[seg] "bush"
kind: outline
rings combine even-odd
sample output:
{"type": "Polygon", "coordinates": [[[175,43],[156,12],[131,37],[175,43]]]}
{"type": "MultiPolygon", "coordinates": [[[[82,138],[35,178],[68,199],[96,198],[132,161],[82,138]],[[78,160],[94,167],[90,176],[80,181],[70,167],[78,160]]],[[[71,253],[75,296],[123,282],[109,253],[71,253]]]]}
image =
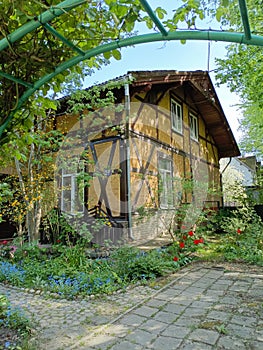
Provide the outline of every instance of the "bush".
{"type": "Polygon", "coordinates": [[[263,266],[263,223],[260,217],[256,213],[252,207],[247,206],[243,206],[231,212],[228,216],[218,217],[218,226],[221,230],[221,237],[220,242],[217,246],[216,250],[222,254],[227,261],[243,261],[252,264],[257,264],[263,266]]]}

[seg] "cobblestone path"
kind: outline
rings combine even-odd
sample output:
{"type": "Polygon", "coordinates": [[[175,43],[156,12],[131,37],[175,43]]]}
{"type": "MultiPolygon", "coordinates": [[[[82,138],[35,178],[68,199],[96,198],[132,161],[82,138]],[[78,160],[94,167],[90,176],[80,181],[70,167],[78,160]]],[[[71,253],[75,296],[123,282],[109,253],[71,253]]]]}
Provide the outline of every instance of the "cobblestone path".
{"type": "Polygon", "coordinates": [[[34,338],[38,340],[37,349],[61,350],[72,349],[86,350],[90,349],[133,350],[150,349],[161,350],[171,350],[175,349],[194,350],[225,349],[230,350],[263,350],[263,272],[258,269],[249,269],[241,265],[232,265],[210,266],[206,264],[196,264],[181,270],[163,282],[163,287],[159,284],[152,287],[146,286],[137,286],[123,293],[119,293],[98,299],[77,300],[71,301],[60,299],[55,300],[32,292],[27,292],[0,285],[0,293],[7,294],[13,305],[20,306],[36,325],[34,338]]]}

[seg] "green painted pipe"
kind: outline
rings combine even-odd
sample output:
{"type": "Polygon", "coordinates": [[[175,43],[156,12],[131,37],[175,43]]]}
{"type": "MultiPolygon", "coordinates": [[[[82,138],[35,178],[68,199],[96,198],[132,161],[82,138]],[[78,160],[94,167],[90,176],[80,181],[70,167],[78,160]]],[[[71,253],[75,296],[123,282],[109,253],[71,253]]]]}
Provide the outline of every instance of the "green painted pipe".
{"type": "Polygon", "coordinates": [[[239,4],[240,12],[242,19],[244,30],[245,35],[247,40],[250,40],[251,38],[251,34],[249,22],[247,10],[246,1],[244,0],[239,0],[239,4]]]}
{"type": "Polygon", "coordinates": [[[156,25],[157,27],[164,36],[166,36],[168,34],[166,30],[163,25],[156,16],[151,7],[146,0],[140,0],[141,3],[145,10],[149,15],[152,20],[156,25]]]}

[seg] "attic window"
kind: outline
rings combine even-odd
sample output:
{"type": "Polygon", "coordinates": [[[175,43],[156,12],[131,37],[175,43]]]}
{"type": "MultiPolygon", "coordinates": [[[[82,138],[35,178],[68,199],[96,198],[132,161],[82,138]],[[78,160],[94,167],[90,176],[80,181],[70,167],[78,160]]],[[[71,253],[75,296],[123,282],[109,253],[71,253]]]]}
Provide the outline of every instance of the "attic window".
{"type": "Polygon", "coordinates": [[[190,135],[192,139],[197,141],[198,139],[198,119],[195,115],[191,114],[189,115],[190,131],[190,135]]]}
{"type": "Polygon", "coordinates": [[[171,113],[172,129],[177,132],[182,133],[182,125],[183,121],[182,114],[182,107],[179,103],[172,99],[171,100],[171,113]]]}

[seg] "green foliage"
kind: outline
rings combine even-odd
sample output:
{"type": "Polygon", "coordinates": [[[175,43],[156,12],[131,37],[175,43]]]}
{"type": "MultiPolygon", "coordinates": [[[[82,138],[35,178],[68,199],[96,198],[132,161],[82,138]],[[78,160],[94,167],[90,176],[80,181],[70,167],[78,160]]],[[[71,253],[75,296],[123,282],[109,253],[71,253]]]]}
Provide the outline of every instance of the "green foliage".
{"type": "Polygon", "coordinates": [[[46,291],[50,291],[69,298],[73,298],[80,294],[87,295],[93,294],[110,293],[118,289],[123,288],[132,283],[143,282],[165,275],[169,272],[179,268],[184,262],[176,263],[170,253],[164,249],[158,249],[148,252],[144,252],[137,248],[128,247],[124,247],[114,250],[109,258],[89,259],[89,253],[84,245],[78,244],[70,247],[59,244],[51,247],[44,247],[30,244],[26,244],[21,247],[16,247],[14,254],[6,255],[2,254],[2,274],[0,279],[15,285],[23,285],[29,288],[35,288],[46,291]],[[16,265],[19,265],[19,272],[22,279],[18,280],[15,276],[18,274],[16,265]]]}
{"type": "Polygon", "coordinates": [[[1,269],[0,280],[16,285],[48,291],[72,299],[79,295],[86,295],[106,293],[110,293],[134,283],[145,283],[150,280],[163,276],[178,269],[198,257],[218,259],[230,261],[240,261],[263,266],[263,243],[262,239],[263,223],[250,206],[243,206],[237,210],[231,211],[222,210],[215,214],[204,211],[194,229],[189,231],[184,226],[174,232],[175,241],[168,246],[147,251],[143,251],[138,248],[125,246],[113,249],[105,248],[112,253],[105,258],[90,259],[90,251],[84,243],[80,241],[74,245],[68,245],[56,244],[52,246],[39,246],[35,244],[25,244],[21,246],[11,246],[8,242],[0,248],[0,257],[1,269]]]}
{"type": "MultiPolygon", "coordinates": [[[[255,153],[262,158],[263,151],[262,144],[263,131],[262,117],[261,119],[263,104],[263,94],[262,89],[257,88],[262,85],[263,68],[262,51],[261,47],[245,45],[232,44],[227,47],[228,52],[226,59],[217,59],[217,64],[216,77],[220,84],[227,84],[231,91],[238,94],[241,101],[240,110],[243,115],[241,119],[241,129],[243,134],[240,145],[242,151],[255,153]]],[[[247,4],[249,20],[252,33],[262,33],[262,21],[257,20],[263,16],[262,3],[258,1],[247,0],[247,4]]],[[[243,31],[243,26],[239,12],[239,8],[234,2],[230,2],[229,12],[225,19],[230,27],[238,31],[243,31]]]]}
{"type": "Polygon", "coordinates": [[[167,258],[166,253],[161,251],[155,250],[148,252],[144,252],[137,248],[123,247],[114,252],[111,257],[113,261],[113,265],[117,274],[122,280],[130,282],[130,281],[145,280],[158,277],[164,275],[167,271],[171,271],[174,267],[172,259],[167,258]],[[124,261],[128,263],[123,264],[124,261]]]}
{"type": "Polygon", "coordinates": [[[25,316],[23,316],[21,311],[17,309],[13,309],[11,306],[10,302],[6,296],[2,295],[0,295],[0,317],[1,323],[11,328],[16,329],[22,332],[26,332],[26,333],[30,332],[29,321],[25,316]]]}
{"type": "Polygon", "coordinates": [[[240,261],[263,266],[263,242],[262,238],[263,230],[263,223],[252,207],[244,206],[236,210],[225,212],[220,212],[218,216],[214,218],[214,221],[217,232],[221,234],[220,241],[215,250],[224,256],[224,258],[229,261],[240,261]]]}
{"type": "MultiPolygon", "coordinates": [[[[96,0],[77,7],[57,18],[50,24],[69,41],[75,44],[83,51],[87,51],[111,40],[123,38],[131,34],[137,20],[142,20],[141,13],[145,13],[139,0],[131,2],[122,0],[116,1],[100,1],[96,0]]],[[[31,83],[52,72],[59,65],[73,57],[75,53],[42,26],[27,35],[13,45],[10,45],[0,53],[1,70],[26,82],[31,83]]],[[[37,107],[37,115],[45,114],[46,109],[56,108],[54,101],[45,97],[51,92],[56,93],[61,93],[64,87],[67,92],[72,83],[72,76],[74,80],[74,86],[80,86],[80,81],[86,76],[91,74],[94,68],[98,69],[112,58],[120,60],[122,55],[118,49],[106,54],[106,58],[102,55],[92,58],[61,73],[51,82],[42,87],[31,100],[24,104],[24,110],[17,113],[8,129],[14,131],[11,133],[7,131],[1,140],[1,144],[19,139],[16,134],[23,130],[29,130],[32,125],[32,118],[28,124],[28,117],[34,115],[37,107]],[[67,78],[71,75],[71,79],[67,78]]],[[[4,38],[27,22],[34,19],[36,15],[48,10],[49,6],[56,6],[62,0],[46,1],[36,1],[30,2],[22,0],[6,0],[1,2],[0,14],[2,21],[0,39],[4,38]]],[[[2,125],[11,111],[15,109],[19,99],[26,90],[26,86],[16,84],[5,78],[1,77],[1,86],[0,90],[1,98],[0,106],[2,113],[0,125],[2,125]]],[[[160,8],[158,12],[160,16],[162,12],[160,8]]]]}

